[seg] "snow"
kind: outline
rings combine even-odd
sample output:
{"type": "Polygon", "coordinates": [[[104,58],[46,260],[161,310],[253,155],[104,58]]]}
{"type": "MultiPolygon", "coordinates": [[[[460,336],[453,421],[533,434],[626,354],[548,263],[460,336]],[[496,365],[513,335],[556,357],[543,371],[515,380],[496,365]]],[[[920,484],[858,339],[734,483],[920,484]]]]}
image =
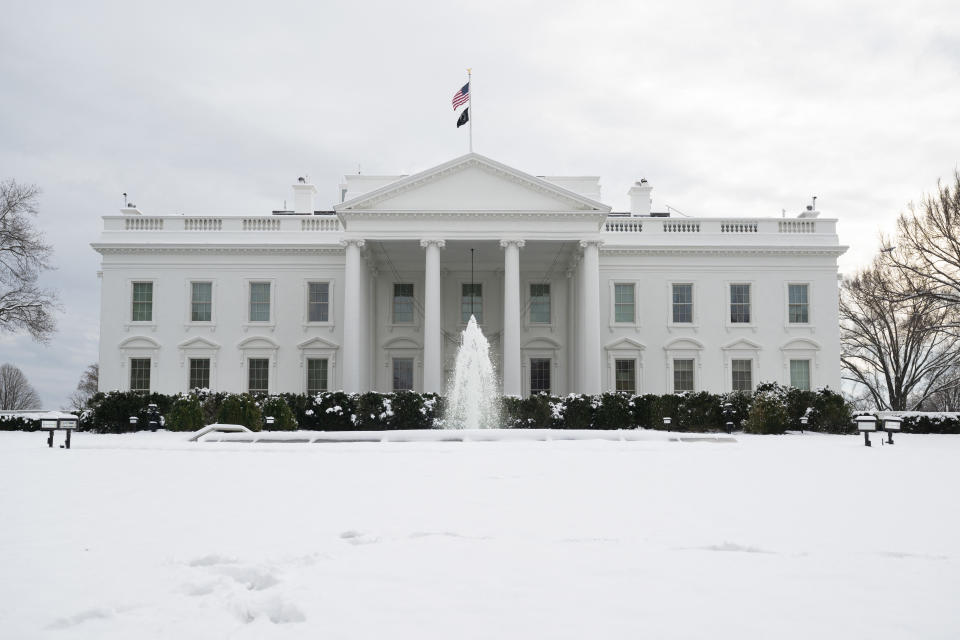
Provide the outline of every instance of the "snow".
{"type": "Polygon", "coordinates": [[[681,442],[659,439],[624,441],[384,442],[307,444],[189,443],[186,435],[162,432],[115,435],[74,434],[73,450],[47,449],[43,433],[0,433],[0,568],[0,636],[7,638],[639,638],[847,638],[944,638],[960,636],[960,583],[959,436],[902,434],[893,446],[863,447],[861,436],[736,436],[737,443],[681,442]]]}

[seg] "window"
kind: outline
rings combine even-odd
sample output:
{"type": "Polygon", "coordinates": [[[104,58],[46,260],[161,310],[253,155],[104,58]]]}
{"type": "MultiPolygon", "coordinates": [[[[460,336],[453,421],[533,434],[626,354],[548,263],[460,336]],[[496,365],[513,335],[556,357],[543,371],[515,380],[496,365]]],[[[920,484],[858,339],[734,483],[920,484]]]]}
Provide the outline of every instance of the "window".
{"type": "Polygon", "coordinates": [[[673,323],[693,323],[693,304],[692,291],[693,285],[688,283],[672,285],[672,319],[673,323]]]}
{"type": "Polygon", "coordinates": [[[132,358],[130,361],[130,391],[142,391],[146,392],[150,391],[150,378],[151,358],[132,358]]]}
{"type": "Polygon", "coordinates": [[[616,283],[614,286],[614,293],[615,299],[614,304],[615,322],[620,323],[635,323],[635,315],[634,284],[630,283],[616,283]]]}
{"type": "Polygon", "coordinates": [[[549,324],[551,321],[551,297],[550,284],[530,284],[530,323],[536,323],[549,324]]]}
{"type": "Polygon", "coordinates": [[[751,284],[730,284],[730,323],[751,323],[751,284]]]}
{"type": "Polygon", "coordinates": [[[314,395],[328,390],[328,358],[318,359],[307,359],[307,394],[314,395]]]}
{"type": "Polygon", "coordinates": [[[801,390],[810,390],[810,360],[790,360],[790,385],[801,390]]]}
{"type": "Polygon", "coordinates": [[[393,295],[393,324],[413,323],[414,319],[414,285],[411,283],[395,283],[393,295]]]}
{"type": "Polygon", "coordinates": [[[191,282],[191,322],[210,322],[212,318],[212,282],[191,282]]]}
{"type": "Polygon", "coordinates": [[[752,382],[752,360],[748,359],[733,359],[731,362],[732,378],[732,391],[752,391],[753,387],[752,382]]]}
{"type": "Polygon", "coordinates": [[[615,362],[615,390],[618,392],[627,392],[632,394],[636,393],[636,360],[632,359],[617,359],[615,362]]]}
{"type": "Polygon", "coordinates": [[[251,393],[268,393],[269,383],[269,358],[250,358],[248,361],[248,391],[251,393]]]}
{"type": "Polygon", "coordinates": [[[471,315],[475,317],[478,324],[483,324],[482,291],[482,284],[478,283],[462,283],[461,308],[461,323],[467,324],[471,315]]]}
{"type": "Polygon", "coordinates": [[[249,322],[270,322],[270,299],[271,295],[270,290],[271,284],[268,282],[250,282],[250,305],[249,322]]]}
{"type": "Polygon", "coordinates": [[[393,391],[408,390],[413,390],[413,358],[393,358],[393,391]]]}
{"type": "Polygon", "coordinates": [[[793,323],[804,324],[809,323],[809,301],[808,294],[809,285],[805,284],[788,284],[788,322],[793,323]]]}
{"type": "Polygon", "coordinates": [[[210,359],[197,359],[191,358],[189,361],[190,366],[189,381],[189,389],[204,388],[210,388],[210,359]]]}
{"type": "Polygon", "coordinates": [[[329,322],[329,283],[323,282],[310,282],[308,285],[308,322],[329,322]]]}
{"type": "Polygon", "coordinates": [[[153,282],[134,282],[132,294],[132,321],[137,322],[152,322],[153,282]]]}
{"type": "Polygon", "coordinates": [[[535,394],[544,393],[549,395],[551,392],[551,371],[550,367],[551,361],[549,358],[530,358],[530,393],[535,394]]]}
{"type": "Polygon", "coordinates": [[[694,390],[694,359],[674,359],[673,364],[674,392],[676,393],[694,390]]]}

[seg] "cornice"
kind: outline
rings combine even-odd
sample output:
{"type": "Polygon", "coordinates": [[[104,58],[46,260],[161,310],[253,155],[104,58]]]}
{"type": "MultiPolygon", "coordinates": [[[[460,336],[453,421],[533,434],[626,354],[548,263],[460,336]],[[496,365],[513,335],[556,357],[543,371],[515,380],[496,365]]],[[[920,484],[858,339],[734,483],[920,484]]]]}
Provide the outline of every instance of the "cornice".
{"type": "Polygon", "coordinates": [[[847,247],[843,246],[825,247],[769,246],[697,246],[693,245],[677,246],[670,246],[663,245],[648,247],[602,247],[599,252],[604,255],[692,255],[696,254],[717,255],[721,254],[734,255],[821,255],[837,257],[846,252],[847,247]]]}
{"type": "Polygon", "coordinates": [[[585,211],[581,210],[555,211],[498,210],[365,210],[345,210],[338,213],[343,219],[372,219],[395,218],[423,219],[428,218],[504,218],[508,219],[556,217],[592,220],[600,219],[606,220],[608,214],[598,211],[585,211]]]}
{"type": "Polygon", "coordinates": [[[304,245],[295,246],[287,245],[241,245],[160,245],[156,244],[144,245],[127,244],[123,245],[108,245],[93,243],[92,248],[102,255],[130,254],[153,255],[162,254],[177,255],[200,254],[236,254],[261,255],[265,254],[282,255],[342,255],[346,252],[343,247],[304,245]]]}

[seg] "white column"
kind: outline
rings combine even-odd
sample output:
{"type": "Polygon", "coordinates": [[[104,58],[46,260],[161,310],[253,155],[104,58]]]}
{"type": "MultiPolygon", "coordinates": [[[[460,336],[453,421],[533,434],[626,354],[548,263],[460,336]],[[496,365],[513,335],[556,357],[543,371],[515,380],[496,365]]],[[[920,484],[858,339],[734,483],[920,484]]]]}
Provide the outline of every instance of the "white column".
{"type": "Polygon", "coordinates": [[[503,357],[502,363],[503,393],[507,396],[521,396],[522,390],[520,348],[520,328],[521,324],[520,309],[519,249],[526,245],[524,240],[501,240],[500,245],[505,249],[504,276],[504,294],[503,357]]]}
{"type": "Polygon", "coordinates": [[[440,249],[445,246],[445,240],[425,239],[419,243],[425,248],[425,279],[423,357],[423,391],[430,393],[443,393],[443,371],[442,352],[443,340],[442,331],[440,269],[440,249]]]}
{"type": "Polygon", "coordinates": [[[343,390],[348,393],[357,393],[361,391],[360,382],[361,360],[362,356],[360,344],[362,330],[361,321],[361,299],[362,295],[361,284],[362,263],[361,248],[366,242],[361,239],[350,239],[340,241],[345,249],[344,303],[343,324],[343,342],[341,358],[343,390]]]}
{"type": "Polygon", "coordinates": [[[601,349],[600,342],[599,247],[603,242],[594,240],[581,240],[580,245],[583,249],[583,287],[580,299],[584,322],[580,329],[583,361],[579,366],[581,373],[581,393],[596,394],[601,393],[601,349]]]}

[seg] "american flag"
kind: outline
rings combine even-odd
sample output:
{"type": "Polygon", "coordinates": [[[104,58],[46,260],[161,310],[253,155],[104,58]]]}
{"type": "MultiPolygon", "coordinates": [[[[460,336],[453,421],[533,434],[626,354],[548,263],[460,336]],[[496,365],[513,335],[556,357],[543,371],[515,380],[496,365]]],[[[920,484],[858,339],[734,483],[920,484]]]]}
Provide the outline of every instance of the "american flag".
{"type": "Polygon", "coordinates": [[[469,81],[454,95],[452,101],[453,109],[455,110],[462,105],[469,101],[469,81]]]}

